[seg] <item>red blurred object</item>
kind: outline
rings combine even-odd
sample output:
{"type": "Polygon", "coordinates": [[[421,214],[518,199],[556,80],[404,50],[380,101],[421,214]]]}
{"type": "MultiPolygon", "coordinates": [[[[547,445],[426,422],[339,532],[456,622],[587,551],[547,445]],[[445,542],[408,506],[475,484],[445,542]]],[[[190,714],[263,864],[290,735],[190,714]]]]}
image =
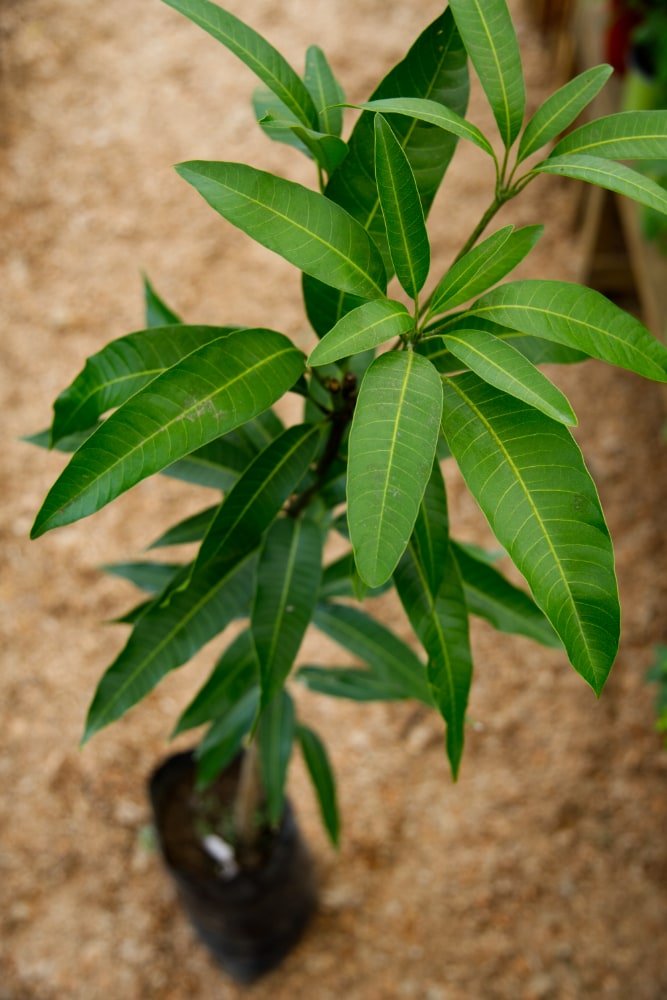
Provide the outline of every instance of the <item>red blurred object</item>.
{"type": "Polygon", "coordinates": [[[627,71],[628,61],[631,45],[631,37],[634,30],[643,20],[643,13],[635,8],[631,9],[625,0],[610,0],[609,22],[606,37],[606,58],[616,72],[623,74],[627,71]]]}

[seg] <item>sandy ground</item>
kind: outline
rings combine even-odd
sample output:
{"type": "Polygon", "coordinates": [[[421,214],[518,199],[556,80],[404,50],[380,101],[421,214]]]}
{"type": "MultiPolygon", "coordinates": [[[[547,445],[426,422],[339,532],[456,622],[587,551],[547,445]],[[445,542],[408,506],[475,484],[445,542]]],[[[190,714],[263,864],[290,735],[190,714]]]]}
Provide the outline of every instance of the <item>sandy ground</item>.
{"type": "MultiPolygon", "coordinates": [[[[241,159],[309,181],[307,163],[269,143],[255,126],[248,102],[254,80],[226,51],[157,1],[5,0],[0,6],[2,143],[0,147],[3,322],[1,382],[4,428],[1,598],[3,666],[0,774],[0,998],[6,1000],[138,1000],[241,996],[194,941],[157,858],[145,846],[144,778],[161,755],[176,713],[206,675],[220,642],[166,680],[146,703],[79,753],[82,720],[97,678],[123,641],[121,630],[99,624],[133,603],[132,587],[99,575],[100,562],[133,557],[162,527],[211,501],[205,492],[157,476],[93,518],[29,544],[26,535],[41,498],[62,464],[62,456],[36,452],[17,438],[48,423],[51,399],[79,368],[84,355],[143,323],[139,270],[145,269],[168,300],[190,320],[270,325],[309,343],[300,312],[297,276],[289,266],[222,223],[174,173],[170,165],[185,158],[241,159]]],[[[653,385],[594,363],[556,374],[580,416],[578,435],[597,481],[616,544],[624,617],[622,648],[612,680],[599,703],[559,655],[475,626],[476,673],[466,756],[459,785],[451,786],[441,750],[441,723],[433,716],[412,719],[409,706],[363,708],[301,695],[300,711],[328,740],[340,784],[345,837],[339,855],[327,847],[299,761],[291,769],[291,792],[317,857],[322,883],[322,910],[297,952],[250,995],[259,998],[529,998],[661,998],[667,996],[667,757],[653,731],[652,694],[643,681],[655,641],[665,638],[665,470],[660,392],[653,385]]],[[[438,2],[229,0],[229,7],[261,28],[298,65],[308,42],[323,42],[351,97],[360,99],[439,9],[438,2]]],[[[571,228],[577,194],[556,179],[543,178],[504,217],[525,224],[547,216],[547,234],[522,274],[576,279],[579,254],[571,228]]],[[[433,212],[434,276],[450,259],[486,201],[487,168],[473,147],[461,149],[433,212]]],[[[447,469],[455,529],[464,538],[489,541],[486,526],[453,470],[447,469]]],[[[520,15],[533,108],[549,86],[549,61],[520,15]]],[[[342,663],[336,650],[313,632],[304,644],[303,659],[342,663]]],[[[382,598],[373,612],[401,622],[395,601],[382,598]]],[[[489,114],[475,93],[470,116],[490,128],[489,114]]]]}

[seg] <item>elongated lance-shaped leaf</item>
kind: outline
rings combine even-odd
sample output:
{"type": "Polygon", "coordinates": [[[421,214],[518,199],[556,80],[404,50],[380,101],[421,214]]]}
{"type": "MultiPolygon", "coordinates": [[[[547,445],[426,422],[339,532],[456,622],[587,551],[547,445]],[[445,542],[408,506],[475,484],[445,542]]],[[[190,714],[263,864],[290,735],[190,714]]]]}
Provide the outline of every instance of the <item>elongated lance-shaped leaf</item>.
{"type": "Polygon", "coordinates": [[[562,640],[572,664],[597,693],[601,691],[616,654],[619,636],[619,608],[612,547],[594,484],[584,464],[579,448],[566,428],[536,410],[490,386],[471,373],[445,381],[443,425],[452,452],[469,487],[497,537],[527,581],[536,600],[562,640]]]}
{"type": "Polygon", "coordinates": [[[297,149],[307,157],[312,159],[312,153],[301,141],[292,130],[291,125],[301,125],[300,119],[291,113],[288,107],[276,97],[274,93],[266,88],[260,87],[253,92],[252,100],[254,112],[260,127],[271,140],[288,145],[297,149]],[[280,122],[284,127],[280,129],[276,127],[276,122],[280,122]]]}
{"type": "Polygon", "coordinates": [[[534,168],[536,172],[554,174],[581,180],[626,196],[637,202],[663,214],[667,214],[667,191],[649,177],[622,164],[599,157],[580,154],[568,154],[562,156],[548,159],[534,168]]]}
{"type": "Polygon", "coordinates": [[[166,674],[185,663],[204,645],[225,628],[232,619],[248,613],[254,572],[255,556],[250,554],[240,561],[214,561],[193,577],[187,590],[174,592],[168,604],[158,598],[138,621],[126,645],[102,677],[89,710],[85,729],[84,742],[100,729],[119,718],[153,689],[166,674]]]}
{"type": "Polygon", "coordinates": [[[370,670],[353,667],[328,667],[306,666],[297,670],[296,679],[311,691],[331,697],[335,697],[360,702],[391,701],[405,700],[409,697],[402,687],[370,670]]]}
{"type": "Polygon", "coordinates": [[[419,194],[409,161],[386,119],[378,114],[375,118],[375,172],[381,208],[384,217],[393,268],[402,287],[412,299],[416,299],[428,275],[430,264],[430,247],[419,194]]]}
{"type": "Polygon", "coordinates": [[[318,114],[319,129],[323,132],[336,136],[341,136],[343,124],[343,111],[338,105],[342,104],[345,99],[344,91],[335,77],[330,65],[322,49],[314,44],[307,49],[304,82],[310,94],[318,114]]]}
{"type": "Polygon", "coordinates": [[[452,542],[452,550],[461,575],[466,603],[469,613],[484,619],[500,632],[526,636],[548,647],[562,648],[560,641],[543,613],[525,591],[514,585],[486,560],[473,554],[470,549],[452,542]]]}
{"type": "Polygon", "coordinates": [[[432,594],[438,595],[448,561],[449,539],[449,524],[447,500],[444,481],[437,455],[421,502],[411,541],[425,575],[432,594]]]}
{"type": "Polygon", "coordinates": [[[174,729],[172,736],[222,717],[228,713],[233,707],[257,681],[257,667],[254,646],[250,632],[246,629],[228,647],[217,661],[210,676],[181,715],[174,729]]]}
{"type": "Polygon", "coordinates": [[[667,351],[639,321],[616,306],[599,293],[583,286],[559,281],[526,280],[508,283],[490,292],[471,306],[470,312],[516,330],[581,350],[591,356],[658,381],[667,381],[667,351]]]}
{"type": "Polygon", "coordinates": [[[408,617],[428,656],[427,672],[433,700],[447,724],[446,747],[453,778],[457,779],[464,743],[465,716],[472,675],[472,659],[468,631],[468,615],[458,568],[449,548],[439,591],[434,595],[414,545],[410,543],[393,576],[399,596],[408,617]]]}
{"type": "Polygon", "coordinates": [[[217,490],[226,490],[233,484],[252,458],[247,453],[238,440],[228,440],[228,436],[223,436],[196,450],[162,470],[163,474],[171,478],[217,490]]]}
{"type": "Polygon", "coordinates": [[[262,706],[265,707],[282,687],[297,654],[307,627],[310,622],[320,586],[321,568],[322,534],[319,527],[310,520],[287,517],[276,521],[268,531],[259,559],[256,590],[251,619],[251,627],[259,665],[262,693],[262,706]]]}
{"type": "Polygon", "coordinates": [[[318,735],[309,727],[299,724],[296,732],[305,763],[315,791],[323,824],[333,845],[337,847],[339,843],[340,829],[340,821],[337,800],[335,777],[325,747],[318,735]]]}
{"type": "Polygon", "coordinates": [[[227,553],[247,551],[258,545],[264,532],[291,494],[303,479],[315,454],[321,434],[322,425],[301,424],[288,429],[270,443],[247,468],[229,492],[211,524],[198,554],[195,567],[202,565],[222,551],[227,553]]]}
{"type": "Polygon", "coordinates": [[[248,733],[256,716],[259,700],[259,690],[257,686],[253,686],[221,717],[211,725],[202,742],[195,751],[197,763],[197,789],[200,790],[211,784],[239,753],[244,738],[248,733]]]}
{"type": "Polygon", "coordinates": [[[194,187],[217,212],[261,244],[279,254],[305,272],[341,290],[367,298],[382,297],[386,286],[386,277],[381,256],[365,231],[346,211],[320,194],[295,183],[243,164],[193,161],[176,166],[177,172],[194,187]]]}
{"type": "Polygon", "coordinates": [[[148,549],[167,547],[174,545],[189,544],[203,539],[220,505],[213,505],[182,520],[157,537],[148,547],[148,549]]]}
{"type": "Polygon", "coordinates": [[[68,388],[61,392],[55,401],[52,434],[52,444],[73,433],[89,428],[107,411],[120,405],[159,375],[205,344],[220,340],[239,329],[234,327],[190,326],[179,325],[154,328],[133,333],[113,341],[100,351],[88,358],[83,369],[68,388]]]}
{"type": "Polygon", "coordinates": [[[206,345],[188,356],[150,383],[109,417],[75,454],[49,493],[33,526],[32,537],[91,514],[143,479],[238,426],[267,408],[292,386],[303,370],[303,356],[284,335],[266,330],[247,330],[206,345]]]}
{"type": "Polygon", "coordinates": [[[143,283],[146,327],[150,328],[176,325],[182,323],[180,316],[171,309],[162,299],[158,294],[146,275],[143,275],[143,283]]]}
{"type": "Polygon", "coordinates": [[[491,107],[506,149],[511,147],[522,126],[525,108],[525,89],[519,48],[513,24],[505,0],[451,0],[450,5],[460,33],[491,107]]]}
{"type": "Polygon", "coordinates": [[[402,115],[427,125],[433,125],[458,138],[465,138],[493,157],[493,149],[489,141],[479,129],[450,108],[435,101],[427,99],[404,97],[387,99],[376,99],[357,105],[360,109],[385,115],[402,115]]]}
{"type": "Polygon", "coordinates": [[[278,692],[263,711],[258,731],[258,741],[263,785],[266,795],[267,814],[270,825],[275,826],[279,823],[284,809],[284,792],[288,768],[295,736],[295,713],[293,701],[287,691],[283,690],[278,692]]]}
{"type": "MultiPolygon", "coordinates": [[[[324,567],[319,596],[319,601],[327,601],[336,597],[355,597],[354,578],[356,570],[353,552],[350,550],[338,559],[324,567]]],[[[366,596],[371,597],[379,596],[391,587],[392,583],[388,582],[379,588],[367,589],[366,596]]]]}
{"type": "Polygon", "coordinates": [[[287,131],[291,131],[308,151],[312,157],[327,173],[331,173],[342,163],[348,152],[347,144],[337,136],[307,128],[299,123],[294,123],[269,117],[264,117],[258,122],[265,132],[270,138],[275,130],[279,134],[279,141],[284,141],[284,136],[287,131]]]}
{"type": "Polygon", "coordinates": [[[603,64],[588,69],[571,80],[545,100],[528,122],[520,140],[517,158],[518,164],[564,131],[599,93],[613,71],[611,66],[603,64]]]}
{"type": "Polygon", "coordinates": [[[150,561],[136,561],[134,562],[121,562],[102,565],[100,569],[105,573],[122,578],[132,583],[140,589],[149,593],[154,594],[161,592],[183,568],[183,564],[178,564],[150,561]]]}
{"type": "Polygon", "coordinates": [[[432,701],[426,680],[425,668],[414,652],[392,632],[373,618],[357,608],[346,605],[322,602],[316,607],[313,620],[316,627],[335,642],[366,663],[374,674],[396,691],[401,691],[403,697],[415,698],[431,706],[432,701]]]}
{"type": "Polygon", "coordinates": [[[582,154],[605,158],[629,160],[667,159],[667,110],[650,111],[634,110],[621,112],[597,119],[574,130],[558,142],[551,153],[553,157],[574,154],[582,154]]]}
{"type": "Polygon", "coordinates": [[[380,586],[390,577],[410,538],[427,481],[430,475],[438,437],[442,403],[442,389],[438,373],[426,359],[412,351],[386,353],[375,360],[364,377],[355,410],[349,441],[349,467],[347,489],[350,535],[360,576],[370,586],[380,586]]]}
{"type": "Polygon", "coordinates": [[[361,297],[342,292],[304,273],[302,277],[302,286],[305,308],[308,319],[315,333],[320,337],[324,336],[348,312],[363,304],[366,300],[361,297]]]}
{"type": "Polygon", "coordinates": [[[305,125],[316,128],[318,123],[317,113],[310,94],[298,75],[276,49],[259,34],[232,14],[208,0],[163,0],[167,4],[183,14],[223,44],[249,67],[292,112],[305,125]]]}
{"type": "Polygon", "coordinates": [[[540,410],[548,416],[564,424],[576,425],[577,419],[567,399],[553,383],[507,341],[481,329],[472,328],[445,335],[444,342],[448,349],[468,367],[488,383],[540,410]]]}
{"type": "Polygon", "coordinates": [[[413,331],[415,324],[414,319],[403,304],[389,299],[379,299],[359,306],[341,318],[335,326],[322,338],[309,357],[308,364],[315,366],[328,364],[341,359],[376,347],[389,340],[413,331]]]}
{"type": "Polygon", "coordinates": [[[543,226],[528,226],[513,232],[513,227],[508,226],[489,237],[454,263],[434,290],[428,312],[432,316],[460,305],[489,288],[511,271],[532,250],[543,231],[543,226]]]}

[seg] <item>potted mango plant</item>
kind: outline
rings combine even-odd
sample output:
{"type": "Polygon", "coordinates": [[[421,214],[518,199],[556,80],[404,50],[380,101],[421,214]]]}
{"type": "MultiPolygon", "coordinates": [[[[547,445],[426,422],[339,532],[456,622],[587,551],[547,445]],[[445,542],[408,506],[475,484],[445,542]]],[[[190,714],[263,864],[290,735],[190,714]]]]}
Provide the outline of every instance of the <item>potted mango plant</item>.
{"type": "Polygon", "coordinates": [[[598,184],[666,213],[667,193],[622,161],[667,157],[667,112],[616,113],[565,133],[612,72],[606,65],[590,69],[555,92],[527,122],[520,50],[505,0],[452,0],[363,104],[351,134],[342,139],[344,94],[320,48],[309,48],[303,77],[253,28],[208,0],[165,0],[250,66],[263,85],[255,97],[256,117],[267,136],[312,159],[313,189],[242,163],[190,161],[175,168],[220,216],[303,271],[303,300],[315,343],[308,358],[286,335],[273,329],[185,324],[147,284],[147,328],[114,341],[95,354],[55,402],[52,427],[37,441],[74,453],[37,514],[32,537],[93,514],[146,477],[160,472],[220,489],[223,497],[152,541],[153,548],[200,543],[194,559],[174,565],[146,562],[110,567],[153,592],[123,619],[132,628],[128,640],[100,681],[88,713],[84,742],[120,717],[232,622],[241,622],[203,687],[176,723],[176,733],[207,726],[195,752],[172,758],[152,776],[151,792],[161,846],[197,928],[232,974],[246,982],[277,963],[296,939],[314,907],[312,869],[284,791],[293,747],[302,752],[330,839],[338,843],[339,823],[334,780],[322,739],[298,717],[290,690],[292,679],[321,694],[364,701],[413,699],[441,713],[452,777],[460,771],[472,670],[468,616],[480,615],[502,632],[518,633],[557,648],[598,695],[614,662],[619,638],[619,608],[612,547],[596,489],[569,428],[577,422],[571,405],[536,365],[599,359],[659,382],[667,381],[667,351],[640,323],[591,289],[560,281],[505,280],[541,237],[540,225],[488,231],[498,210],[545,172],[598,184]],[[475,143],[494,167],[495,182],[479,220],[445,274],[431,275],[428,212],[459,141],[475,143]],[[532,595],[507,580],[483,552],[450,536],[441,461],[454,460],[499,541],[527,582],[532,595]],[[312,623],[364,666],[293,668],[305,631],[312,623]],[[365,597],[394,586],[422,652],[418,654],[361,607],[365,597]],[[489,137],[465,117],[471,60],[499,128],[489,137]],[[286,428],[271,407],[288,392],[303,398],[302,421],[286,428]],[[333,532],[350,541],[346,555],[328,561],[325,542],[333,532]]]}

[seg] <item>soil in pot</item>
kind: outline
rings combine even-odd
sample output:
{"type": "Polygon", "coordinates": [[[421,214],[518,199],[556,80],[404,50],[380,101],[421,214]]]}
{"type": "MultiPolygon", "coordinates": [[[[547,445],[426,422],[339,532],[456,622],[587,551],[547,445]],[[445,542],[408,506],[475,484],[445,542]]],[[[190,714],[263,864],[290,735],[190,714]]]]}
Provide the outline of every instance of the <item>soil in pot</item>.
{"type": "Polygon", "coordinates": [[[195,790],[195,756],[190,752],[171,756],[151,775],[149,791],[158,838],[164,860],[176,883],[181,901],[197,933],[226,971],[239,982],[250,983],[279,964],[296,943],[315,909],[316,895],[312,860],[299,832],[291,806],[288,802],[278,830],[267,830],[260,843],[260,863],[251,869],[238,868],[234,862],[223,864],[204,848],[204,837],[208,828],[224,839],[224,831],[215,830],[213,817],[229,816],[238,781],[241,757],[237,758],[203,794],[195,790]]]}

